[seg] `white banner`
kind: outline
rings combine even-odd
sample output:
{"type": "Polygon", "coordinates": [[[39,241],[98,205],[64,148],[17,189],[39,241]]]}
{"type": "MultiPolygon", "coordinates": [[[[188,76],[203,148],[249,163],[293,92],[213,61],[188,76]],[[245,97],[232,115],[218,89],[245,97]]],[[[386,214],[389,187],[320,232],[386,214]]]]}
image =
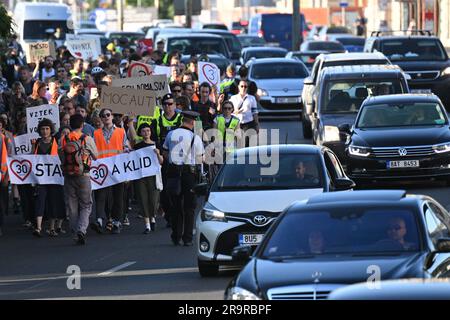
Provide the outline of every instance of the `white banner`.
{"type": "Polygon", "coordinates": [[[55,127],[56,133],[59,129],[60,125],[59,110],[57,105],[47,104],[49,105],[42,105],[35,107],[30,107],[26,108],[28,134],[32,134],[32,138],[39,138],[39,134],[37,131],[38,124],[42,119],[46,118],[52,121],[55,127]]]}
{"type": "MultiPolygon", "coordinates": [[[[136,151],[98,160],[93,162],[90,171],[92,190],[100,189],[124,182],[131,181],[159,174],[161,168],[155,153],[152,147],[148,147],[136,151]]],[[[58,156],[42,155],[22,155],[7,158],[9,172],[12,184],[53,184],[64,185],[64,178],[60,160],[58,156]]]]}
{"type": "Polygon", "coordinates": [[[95,39],[84,39],[82,40],[67,40],[66,43],[67,48],[73,57],[77,58],[81,58],[84,60],[96,60],[99,55],[97,48],[97,44],[95,39]]]}
{"type": "Polygon", "coordinates": [[[32,146],[31,141],[34,138],[32,134],[25,134],[17,136],[14,139],[15,151],[14,155],[24,155],[31,154],[32,150],[32,146]]]}
{"type": "Polygon", "coordinates": [[[100,189],[124,182],[136,180],[146,177],[153,176],[159,173],[161,168],[155,153],[151,146],[136,151],[98,160],[93,162],[90,171],[92,186],[92,190],[100,189]]]}
{"type": "Polygon", "coordinates": [[[95,41],[97,52],[100,53],[102,52],[101,43],[101,36],[93,34],[86,34],[80,35],[70,34],[66,34],[66,41],[64,45],[67,47],[67,41],[91,39],[95,41]]]}
{"type": "Polygon", "coordinates": [[[212,88],[213,87],[215,86],[217,88],[217,92],[220,92],[220,69],[215,64],[208,62],[200,62],[199,60],[198,65],[199,71],[199,84],[206,82],[210,84],[212,88]]]}
{"type": "Polygon", "coordinates": [[[171,77],[171,68],[166,66],[155,65],[153,68],[154,69],[153,72],[154,75],[166,75],[168,79],[169,78],[171,77]]]}
{"type": "Polygon", "coordinates": [[[51,184],[64,185],[64,180],[59,157],[48,155],[22,155],[18,156],[8,157],[7,160],[10,179],[12,184],[40,184],[42,185],[51,184]]]}

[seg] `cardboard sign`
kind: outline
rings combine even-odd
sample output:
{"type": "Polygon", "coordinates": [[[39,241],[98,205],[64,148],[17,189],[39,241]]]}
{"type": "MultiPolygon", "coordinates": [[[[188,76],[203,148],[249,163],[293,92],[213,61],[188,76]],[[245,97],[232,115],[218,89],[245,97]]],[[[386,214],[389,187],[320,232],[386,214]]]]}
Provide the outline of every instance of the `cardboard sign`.
{"type": "Polygon", "coordinates": [[[112,87],[106,86],[102,88],[100,100],[101,108],[110,108],[115,113],[123,114],[148,115],[153,115],[156,105],[157,93],[154,91],[112,87]]]}
{"type": "Polygon", "coordinates": [[[199,72],[199,83],[207,82],[208,83],[213,87],[215,86],[217,88],[217,92],[220,92],[220,80],[221,82],[220,73],[220,69],[215,64],[207,62],[200,62],[199,60],[198,64],[199,72]]]}
{"type": "Polygon", "coordinates": [[[152,66],[141,62],[132,61],[130,65],[127,72],[128,77],[137,77],[148,76],[153,74],[153,70],[152,66]]]}
{"type": "Polygon", "coordinates": [[[162,66],[156,65],[154,67],[153,74],[156,75],[164,75],[168,78],[172,77],[171,76],[171,68],[166,66],[162,66]]]}
{"type": "Polygon", "coordinates": [[[155,153],[152,147],[147,147],[136,151],[107,158],[100,159],[92,163],[90,174],[92,187],[92,190],[96,190],[104,188],[127,181],[137,180],[142,178],[156,175],[160,173],[161,168],[155,153]]]}
{"type": "Polygon", "coordinates": [[[86,39],[82,40],[70,40],[66,41],[67,48],[73,57],[77,58],[81,58],[84,60],[94,60],[98,58],[99,54],[97,50],[97,45],[94,39],[86,39]]]}
{"type": "Polygon", "coordinates": [[[52,121],[55,127],[55,131],[58,131],[60,126],[59,109],[57,105],[47,104],[49,105],[43,105],[35,107],[29,107],[26,109],[27,121],[27,133],[30,134],[33,139],[39,138],[39,134],[37,128],[39,123],[42,119],[46,118],[52,121]]]}
{"type": "Polygon", "coordinates": [[[169,90],[168,81],[167,77],[163,75],[154,75],[150,76],[137,77],[129,78],[125,78],[113,79],[112,83],[112,87],[129,88],[148,91],[154,93],[156,97],[156,105],[161,105],[161,100],[164,95],[170,92],[169,90]]]}
{"type": "Polygon", "coordinates": [[[64,45],[67,47],[67,41],[77,40],[81,40],[92,39],[94,40],[96,44],[97,52],[100,53],[102,52],[101,41],[101,36],[93,34],[86,34],[80,35],[70,34],[66,34],[66,41],[64,45]]]}
{"type": "Polygon", "coordinates": [[[26,49],[26,51],[27,61],[31,63],[36,61],[36,59],[42,60],[47,56],[55,56],[55,50],[53,42],[36,42],[34,43],[29,43],[26,49]]]}
{"type": "Polygon", "coordinates": [[[38,184],[42,185],[51,184],[64,185],[64,179],[60,160],[58,156],[42,155],[23,155],[19,156],[8,157],[7,161],[10,179],[12,184],[38,184]]]}
{"type": "Polygon", "coordinates": [[[14,142],[15,148],[14,153],[15,151],[15,155],[24,155],[31,154],[32,150],[32,146],[31,141],[33,139],[33,135],[29,134],[25,134],[14,137],[14,142]]]}

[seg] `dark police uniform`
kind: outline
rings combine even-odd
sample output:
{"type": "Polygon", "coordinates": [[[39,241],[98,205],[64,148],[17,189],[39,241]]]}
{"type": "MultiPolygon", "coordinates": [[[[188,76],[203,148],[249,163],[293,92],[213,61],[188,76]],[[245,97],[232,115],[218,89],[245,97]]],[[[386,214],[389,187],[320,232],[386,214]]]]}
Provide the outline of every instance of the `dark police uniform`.
{"type": "MultiPolygon", "coordinates": [[[[196,163],[196,158],[204,155],[204,147],[201,138],[190,129],[182,125],[180,128],[170,131],[167,136],[163,145],[163,150],[168,153],[169,163],[167,175],[167,182],[164,187],[167,191],[171,200],[172,206],[169,215],[171,219],[172,233],[171,237],[172,241],[175,245],[179,245],[182,239],[186,246],[192,245],[196,203],[196,196],[192,190],[197,182],[201,163],[196,163]]],[[[183,117],[195,120],[199,114],[192,111],[183,111],[183,117]]]]}

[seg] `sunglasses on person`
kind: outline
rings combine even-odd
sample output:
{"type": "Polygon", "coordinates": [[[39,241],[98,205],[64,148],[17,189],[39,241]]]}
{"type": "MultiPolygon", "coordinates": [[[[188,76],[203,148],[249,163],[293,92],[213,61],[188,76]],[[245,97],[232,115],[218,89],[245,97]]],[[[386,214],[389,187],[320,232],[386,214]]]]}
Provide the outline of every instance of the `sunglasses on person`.
{"type": "Polygon", "coordinates": [[[64,69],[59,69],[58,72],[59,73],[67,71],[64,69]]]}
{"type": "Polygon", "coordinates": [[[240,85],[240,88],[248,88],[248,86],[244,85],[240,85]]]}
{"type": "Polygon", "coordinates": [[[180,93],[182,91],[180,90],[171,90],[175,93],[180,93]]]}
{"type": "Polygon", "coordinates": [[[102,115],[101,114],[101,118],[109,118],[111,115],[111,113],[106,113],[102,115]]]}

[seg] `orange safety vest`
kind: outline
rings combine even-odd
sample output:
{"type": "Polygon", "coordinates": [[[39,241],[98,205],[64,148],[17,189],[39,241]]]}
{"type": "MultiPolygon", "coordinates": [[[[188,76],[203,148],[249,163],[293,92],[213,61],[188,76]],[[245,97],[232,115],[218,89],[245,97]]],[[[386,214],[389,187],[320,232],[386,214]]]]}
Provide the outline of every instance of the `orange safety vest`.
{"type": "MultiPolygon", "coordinates": [[[[58,145],[56,139],[54,138],[52,142],[52,145],[50,155],[55,156],[59,155],[58,154],[58,145]]],[[[38,147],[36,142],[35,150],[34,154],[37,155],[38,147]]]]}
{"type": "Polygon", "coordinates": [[[123,143],[125,135],[125,132],[123,128],[115,128],[111,137],[109,143],[107,143],[104,137],[103,133],[103,129],[97,129],[94,133],[94,138],[98,151],[98,159],[110,157],[123,153],[123,143]]]}
{"type": "Polygon", "coordinates": [[[7,167],[7,156],[6,137],[1,133],[0,133],[1,145],[1,150],[0,169],[1,177],[0,181],[4,181],[6,177],[7,167]]]}
{"type": "MultiPolygon", "coordinates": [[[[79,133],[72,131],[74,132],[70,132],[67,137],[68,137],[69,141],[76,141],[80,140],[80,139],[83,134],[84,133],[79,133]]],[[[61,140],[61,147],[64,148],[67,142],[66,141],[66,136],[64,136],[61,140]]]]}

